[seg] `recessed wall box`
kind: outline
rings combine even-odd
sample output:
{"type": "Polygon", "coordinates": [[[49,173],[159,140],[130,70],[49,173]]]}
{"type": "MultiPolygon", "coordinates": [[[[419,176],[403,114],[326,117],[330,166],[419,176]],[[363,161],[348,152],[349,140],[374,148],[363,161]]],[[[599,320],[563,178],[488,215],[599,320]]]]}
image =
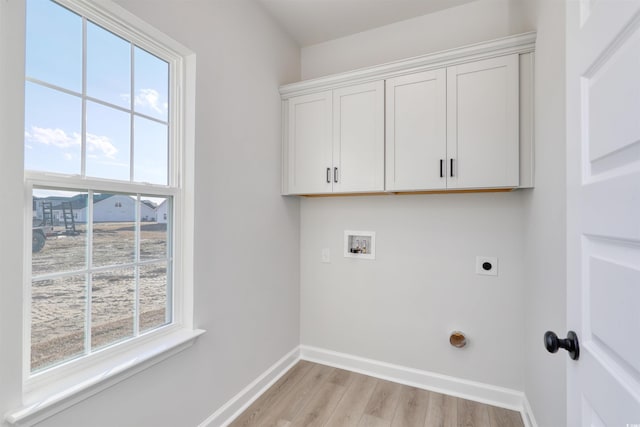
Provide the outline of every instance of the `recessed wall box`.
{"type": "Polygon", "coordinates": [[[369,231],[356,231],[346,230],[344,233],[344,257],[367,259],[375,259],[375,232],[369,231]]]}

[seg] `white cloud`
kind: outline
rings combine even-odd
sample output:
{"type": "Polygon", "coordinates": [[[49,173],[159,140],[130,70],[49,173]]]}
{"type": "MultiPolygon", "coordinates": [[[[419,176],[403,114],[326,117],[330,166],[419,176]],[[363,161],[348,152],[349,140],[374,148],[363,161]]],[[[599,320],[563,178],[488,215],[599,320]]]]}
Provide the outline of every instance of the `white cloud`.
{"type": "Polygon", "coordinates": [[[61,129],[43,128],[33,126],[30,132],[25,131],[25,136],[29,141],[36,142],[47,145],[52,145],[59,148],[68,148],[81,143],[79,135],[75,133],[71,136],[67,135],[65,131],[61,129]]]}
{"type": "MultiPolygon", "coordinates": [[[[163,114],[168,111],[168,102],[164,102],[160,103],[160,94],[157,90],[153,89],[140,89],[134,99],[134,103],[136,107],[143,107],[148,108],[160,114],[163,114]]],[[[129,104],[131,98],[130,94],[119,94],[120,98],[125,101],[129,104]]]]}
{"type": "Polygon", "coordinates": [[[115,158],[116,154],[118,153],[118,149],[114,146],[109,138],[105,136],[100,136],[92,134],[87,133],[87,137],[86,139],[88,152],[101,152],[105,156],[112,159],[115,158]]]}
{"type": "Polygon", "coordinates": [[[140,89],[138,93],[135,97],[135,105],[138,106],[147,107],[159,113],[164,113],[168,107],[167,103],[163,103],[161,107],[159,104],[160,98],[159,92],[154,89],[140,89]]]}
{"type": "MultiPolygon", "coordinates": [[[[40,143],[46,145],[51,145],[63,149],[79,146],[81,143],[81,135],[76,132],[69,135],[62,129],[44,128],[33,126],[30,132],[25,130],[25,137],[28,141],[40,143]]],[[[107,136],[101,136],[87,133],[86,138],[88,158],[101,155],[114,160],[118,152],[117,148],[107,136]]],[[[70,159],[71,153],[65,153],[65,158],[70,159]]]]}

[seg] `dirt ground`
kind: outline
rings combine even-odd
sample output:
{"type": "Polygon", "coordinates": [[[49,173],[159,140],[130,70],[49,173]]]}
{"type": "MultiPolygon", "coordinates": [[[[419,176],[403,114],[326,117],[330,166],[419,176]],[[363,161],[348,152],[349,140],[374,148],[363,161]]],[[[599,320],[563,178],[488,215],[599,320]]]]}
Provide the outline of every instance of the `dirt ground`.
{"type": "MultiPolygon", "coordinates": [[[[88,275],[80,271],[86,268],[88,254],[86,229],[84,225],[76,225],[77,235],[49,236],[42,251],[32,254],[33,280],[32,287],[31,338],[31,367],[33,371],[85,354],[85,328],[90,316],[91,332],[91,346],[93,350],[133,336],[136,299],[136,272],[133,267],[118,267],[135,261],[135,223],[100,223],[94,225],[92,267],[105,267],[105,271],[91,273],[91,302],[88,301],[88,275]],[[53,279],[39,280],[38,276],[53,273],[72,273],[53,279]]],[[[166,309],[167,299],[167,235],[166,224],[143,223],[140,232],[140,261],[158,261],[140,267],[138,273],[138,321],[140,333],[167,323],[166,309]]]]}

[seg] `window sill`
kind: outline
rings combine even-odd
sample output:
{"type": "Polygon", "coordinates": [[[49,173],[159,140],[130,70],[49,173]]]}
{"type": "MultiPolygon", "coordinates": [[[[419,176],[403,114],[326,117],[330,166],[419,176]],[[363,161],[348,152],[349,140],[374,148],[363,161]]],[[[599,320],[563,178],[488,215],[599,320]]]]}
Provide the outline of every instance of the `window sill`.
{"type": "Polygon", "coordinates": [[[90,369],[82,370],[73,376],[73,382],[56,382],[28,393],[24,395],[23,406],[5,415],[5,420],[9,425],[30,426],[43,420],[163,360],[191,346],[199,336],[206,332],[199,329],[178,329],[137,346],[133,349],[114,356],[90,369]]]}

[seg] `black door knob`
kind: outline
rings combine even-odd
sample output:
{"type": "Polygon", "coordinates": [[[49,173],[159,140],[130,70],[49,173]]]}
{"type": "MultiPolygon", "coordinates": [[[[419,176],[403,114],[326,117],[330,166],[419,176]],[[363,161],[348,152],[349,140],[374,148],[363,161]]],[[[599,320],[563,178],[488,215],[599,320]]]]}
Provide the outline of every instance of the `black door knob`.
{"type": "Polygon", "coordinates": [[[561,348],[567,350],[571,359],[578,360],[579,356],[579,344],[577,334],[573,331],[568,331],[566,339],[560,339],[555,333],[551,331],[547,331],[544,336],[544,341],[546,349],[551,353],[556,353],[560,347],[561,348]]]}

